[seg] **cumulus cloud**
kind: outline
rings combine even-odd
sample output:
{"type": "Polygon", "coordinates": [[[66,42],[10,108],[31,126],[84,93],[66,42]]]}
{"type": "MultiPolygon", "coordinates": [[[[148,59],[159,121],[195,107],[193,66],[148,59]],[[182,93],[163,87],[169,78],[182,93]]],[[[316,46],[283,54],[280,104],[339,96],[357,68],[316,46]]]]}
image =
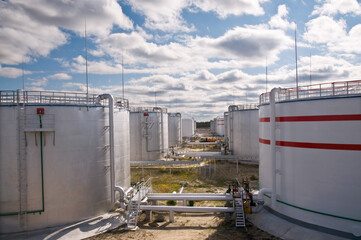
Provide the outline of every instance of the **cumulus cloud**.
{"type": "Polygon", "coordinates": [[[271,27],[272,28],[279,28],[284,30],[291,29],[295,29],[296,25],[294,22],[291,22],[291,23],[287,20],[288,14],[288,10],[285,4],[278,6],[278,11],[276,15],[272,16],[269,22],[269,24],[271,27]]]}
{"type": "Polygon", "coordinates": [[[324,43],[335,42],[342,38],[346,35],[346,22],[342,19],[338,21],[334,20],[332,17],[326,16],[321,16],[314,19],[313,19],[306,23],[307,31],[304,35],[304,39],[306,39],[312,43],[324,43]]]}
{"type": "Polygon", "coordinates": [[[183,9],[189,5],[190,0],[179,0],[175,1],[161,0],[151,0],[153,1],[145,0],[128,0],[128,2],[131,6],[133,10],[144,15],[145,17],[145,27],[149,29],[155,29],[160,30],[166,32],[190,32],[195,30],[194,26],[190,25],[188,26],[187,22],[183,18],[181,14],[183,9]]]}
{"type": "Polygon", "coordinates": [[[259,16],[264,14],[264,11],[260,4],[268,0],[255,0],[251,1],[243,0],[225,0],[221,1],[215,0],[194,0],[193,3],[194,5],[203,11],[208,12],[215,12],[219,17],[224,19],[230,15],[240,16],[245,14],[250,15],[259,16]]]}
{"type": "Polygon", "coordinates": [[[49,79],[62,80],[68,80],[72,79],[72,76],[71,76],[66,73],[58,73],[51,75],[48,77],[49,79]]]}
{"type": "Polygon", "coordinates": [[[83,35],[84,31],[85,18],[87,19],[88,33],[97,36],[106,36],[112,29],[114,24],[124,29],[132,29],[132,23],[129,18],[124,15],[120,6],[115,0],[99,1],[95,0],[89,1],[59,1],[37,0],[33,1],[19,0],[13,0],[9,1],[0,1],[0,34],[3,38],[0,38],[0,64],[18,64],[22,62],[29,62],[34,58],[48,56],[51,51],[64,44],[68,41],[68,35],[61,29],[67,29],[83,35]]]}
{"type": "Polygon", "coordinates": [[[316,5],[314,11],[311,13],[314,15],[335,15],[339,13],[342,14],[346,14],[350,13],[357,14],[357,15],[361,14],[361,4],[356,0],[326,0],[321,2],[324,3],[320,5],[316,5]]]}
{"type": "Polygon", "coordinates": [[[22,76],[24,72],[24,76],[26,74],[30,74],[33,72],[29,71],[22,71],[24,70],[20,68],[8,67],[2,67],[0,64],[0,77],[12,78],[16,78],[22,76]]]}

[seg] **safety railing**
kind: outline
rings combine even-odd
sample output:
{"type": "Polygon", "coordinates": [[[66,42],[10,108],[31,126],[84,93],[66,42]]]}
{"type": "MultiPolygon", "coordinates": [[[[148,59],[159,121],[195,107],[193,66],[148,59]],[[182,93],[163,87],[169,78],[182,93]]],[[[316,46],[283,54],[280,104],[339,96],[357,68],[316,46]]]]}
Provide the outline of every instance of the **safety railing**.
{"type": "MultiPolygon", "coordinates": [[[[97,101],[98,94],[90,94],[75,92],[66,92],[44,91],[22,91],[18,90],[14,91],[4,90],[6,91],[0,91],[0,105],[17,104],[49,104],[60,105],[58,104],[67,105],[86,105],[88,106],[101,105],[108,106],[108,100],[97,101]]],[[[121,107],[129,108],[129,103],[127,99],[115,97],[115,105],[121,107]]]]}
{"type": "Polygon", "coordinates": [[[161,109],[163,113],[167,113],[167,108],[153,107],[130,107],[130,112],[161,112],[161,109]]]}
{"type": "MultiPolygon", "coordinates": [[[[337,82],[317,84],[305,86],[300,86],[297,88],[287,88],[283,89],[276,94],[276,101],[278,102],[283,101],[303,99],[312,98],[317,98],[322,97],[350,95],[361,94],[361,80],[354,80],[356,81],[351,81],[337,82]]],[[[259,100],[259,104],[269,103],[269,92],[260,95],[259,100]]]]}
{"type": "Polygon", "coordinates": [[[229,111],[245,110],[258,109],[258,104],[254,103],[255,104],[248,104],[234,105],[230,105],[229,107],[229,111]]]}

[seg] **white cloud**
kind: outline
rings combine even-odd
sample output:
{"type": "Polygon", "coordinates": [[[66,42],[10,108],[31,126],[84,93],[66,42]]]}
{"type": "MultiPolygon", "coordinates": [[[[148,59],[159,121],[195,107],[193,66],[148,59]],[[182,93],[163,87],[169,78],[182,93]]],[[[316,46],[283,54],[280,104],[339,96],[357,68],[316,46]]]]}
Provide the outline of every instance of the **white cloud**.
{"type": "Polygon", "coordinates": [[[276,15],[272,16],[269,22],[269,25],[273,28],[277,28],[285,30],[290,29],[295,29],[296,26],[294,22],[291,22],[291,23],[287,20],[288,14],[288,10],[285,4],[278,6],[278,11],[276,15]]]}
{"type": "Polygon", "coordinates": [[[347,35],[343,38],[338,39],[335,43],[331,43],[330,46],[330,50],[333,51],[351,53],[361,54],[361,49],[360,45],[361,41],[361,24],[358,24],[351,28],[347,35]]]}
{"type": "Polygon", "coordinates": [[[306,23],[307,31],[304,35],[304,39],[305,39],[312,43],[324,43],[335,42],[343,38],[346,34],[346,22],[343,20],[335,21],[332,17],[326,16],[322,16],[315,18],[306,23]]]}
{"type": "Polygon", "coordinates": [[[128,2],[131,6],[133,10],[144,15],[145,17],[145,22],[144,26],[149,29],[155,29],[160,30],[166,32],[173,32],[171,33],[180,32],[190,32],[195,30],[194,26],[188,26],[187,22],[183,19],[181,14],[183,9],[187,7],[191,2],[188,0],[179,0],[175,1],[163,0],[128,0],[128,2]]]}
{"type": "Polygon", "coordinates": [[[32,1],[22,0],[13,0],[7,2],[1,1],[0,6],[0,45],[0,64],[18,64],[22,62],[29,62],[33,58],[48,56],[51,51],[64,44],[68,41],[68,36],[61,28],[70,30],[84,36],[84,29],[85,17],[87,20],[87,33],[97,36],[105,36],[112,30],[113,24],[125,29],[132,29],[132,23],[129,18],[124,15],[120,6],[115,0],[99,1],[95,0],[89,1],[59,1],[37,0],[32,1]]]}
{"type": "Polygon", "coordinates": [[[260,4],[268,0],[254,0],[250,1],[244,0],[221,0],[223,1],[215,0],[194,0],[193,3],[194,5],[203,11],[208,12],[212,11],[216,13],[219,17],[224,19],[230,15],[240,16],[245,14],[259,16],[264,14],[264,11],[260,4]]]}
{"type": "Polygon", "coordinates": [[[66,73],[58,73],[48,76],[49,79],[64,80],[68,80],[72,79],[72,76],[71,76],[66,73]]]}
{"type": "Polygon", "coordinates": [[[346,14],[351,13],[359,15],[361,14],[361,4],[356,0],[325,0],[322,5],[316,5],[314,10],[311,15],[335,15],[339,13],[342,14],[346,14]]]}
{"type": "Polygon", "coordinates": [[[33,72],[29,71],[24,71],[20,68],[8,67],[2,67],[0,64],[0,77],[12,78],[16,78],[22,76],[24,72],[24,76],[26,74],[30,74],[33,72]]]}
{"type": "Polygon", "coordinates": [[[45,77],[41,77],[43,78],[35,79],[27,79],[30,80],[30,86],[35,87],[42,87],[47,85],[48,79],[45,77]]]}

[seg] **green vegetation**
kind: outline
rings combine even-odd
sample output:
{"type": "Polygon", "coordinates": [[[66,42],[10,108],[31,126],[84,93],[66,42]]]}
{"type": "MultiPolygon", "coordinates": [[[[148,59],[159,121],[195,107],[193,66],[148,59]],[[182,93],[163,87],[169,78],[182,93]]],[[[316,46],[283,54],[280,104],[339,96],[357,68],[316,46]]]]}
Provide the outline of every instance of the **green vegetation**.
{"type": "Polygon", "coordinates": [[[196,122],[196,128],[210,128],[210,122],[209,121],[207,122],[196,122]]]}

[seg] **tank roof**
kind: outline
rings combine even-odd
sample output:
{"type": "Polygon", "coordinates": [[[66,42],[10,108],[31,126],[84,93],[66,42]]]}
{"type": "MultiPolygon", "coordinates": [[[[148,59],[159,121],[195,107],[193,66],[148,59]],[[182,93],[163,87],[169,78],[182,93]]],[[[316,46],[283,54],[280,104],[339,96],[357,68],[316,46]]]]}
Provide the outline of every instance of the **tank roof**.
{"type": "MultiPolygon", "coordinates": [[[[321,98],[328,97],[335,97],[350,96],[361,95],[361,80],[355,80],[353,81],[346,81],[326,83],[301,86],[294,88],[284,88],[276,94],[276,102],[289,101],[295,101],[303,99],[321,98]]],[[[260,95],[259,100],[260,105],[269,103],[269,98],[270,92],[267,92],[260,95]]]]}
{"type": "MultiPolygon", "coordinates": [[[[80,92],[65,92],[61,91],[57,92],[53,91],[32,91],[10,90],[0,90],[0,105],[34,104],[45,105],[52,105],[81,106],[108,106],[108,100],[98,100],[98,94],[88,94],[80,92]]],[[[118,97],[114,97],[114,102],[117,107],[129,108],[129,103],[127,99],[120,98],[118,97]]]]}

